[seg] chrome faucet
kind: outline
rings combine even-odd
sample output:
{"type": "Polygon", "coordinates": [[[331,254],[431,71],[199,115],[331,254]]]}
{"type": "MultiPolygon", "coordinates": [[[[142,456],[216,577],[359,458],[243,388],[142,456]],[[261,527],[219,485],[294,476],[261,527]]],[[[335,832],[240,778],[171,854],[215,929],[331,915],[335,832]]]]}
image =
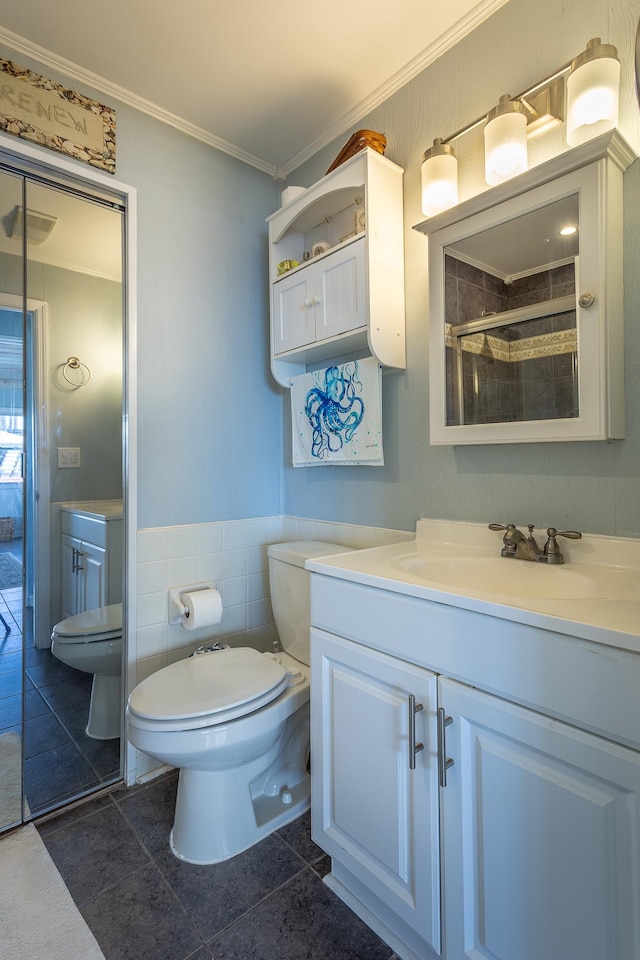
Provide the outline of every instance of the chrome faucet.
{"type": "Polygon", "coordinates": [[[564,564],[564,558],[561,552],[556,537],[561,536],[571,539],[581,539],[582,534],[577,531],[558,531],[553,527],[547,528],[547,539],[544,548],[540,548],[533,535],[534,524],[528,524],[528,536],[525,536],[513,523],[505,524],[490,523],[488,528],[493,531],[505,531],[501,553],[501,557],[520,559],[551,564],[564,564]]]}

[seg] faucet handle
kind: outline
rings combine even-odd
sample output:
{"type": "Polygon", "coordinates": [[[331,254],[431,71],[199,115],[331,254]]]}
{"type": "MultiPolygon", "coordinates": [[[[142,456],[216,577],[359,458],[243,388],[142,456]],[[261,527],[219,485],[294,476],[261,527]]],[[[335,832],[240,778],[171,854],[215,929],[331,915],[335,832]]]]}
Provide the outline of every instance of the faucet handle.
{"type": "Polygon", "coordinates": [[[547,535],[554,538],[558,536],[565,537],[571,539],[581,539],[582,537],[581,532],[575,531],[557,531],[555,528],[551,527],[547,529],[547,535]]]}
{"type": "Polygon", "coordinates": [[[553,527],[549,527],[547,530],[548,539],[543,550],[547,563],[564,563],[564,559],[557,543],[556,537],[561,536],[571,539],[581,539],[582,535],[579,531],[558,531],[553,527]]]}
{"type": "Polygon", "coordinates": [[[507,524],[491,523],[487,525],[489,530],[496,531],[500,531],[512,529],[516,526],[513,524],[507,524]]]}

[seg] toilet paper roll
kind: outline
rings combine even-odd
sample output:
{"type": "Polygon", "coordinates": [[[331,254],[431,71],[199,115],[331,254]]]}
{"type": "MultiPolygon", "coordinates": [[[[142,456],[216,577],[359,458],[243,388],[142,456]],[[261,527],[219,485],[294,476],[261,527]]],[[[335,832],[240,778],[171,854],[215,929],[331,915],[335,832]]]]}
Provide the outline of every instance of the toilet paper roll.
{"type": "Polygon", "coordinates": [[[211,588],[181,595],[181,601],[184,607],[184,611],[181,620],[181,625],[189,631],[219,623],[222,618],[222,600],[218,590],[211,588]]]}

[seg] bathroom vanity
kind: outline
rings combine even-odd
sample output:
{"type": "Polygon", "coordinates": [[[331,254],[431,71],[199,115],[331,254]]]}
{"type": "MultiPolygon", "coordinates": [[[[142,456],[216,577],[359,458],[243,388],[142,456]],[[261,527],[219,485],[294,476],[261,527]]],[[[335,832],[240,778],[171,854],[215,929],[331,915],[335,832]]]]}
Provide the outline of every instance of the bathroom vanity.
{"type": "Polygon", "coordinates": [[[62,617],[66,618],[85,611],[122,601],[123,513],[121,500],[65,503],[61,505],[62,555],[62,617]]]}
{"type": "Polygon", "coordinates": [[[333,860],[327,884],[405,959],[444,957],[448,960],[485,957],[497,960],[638,960],[640,953],[640,541],[588,536],[561,545],[567,563],[555,566],[500,557],[501,535],[475,524],[419,521],[415,541],[311,561],[312,711],[312,834],[333,860]]]}

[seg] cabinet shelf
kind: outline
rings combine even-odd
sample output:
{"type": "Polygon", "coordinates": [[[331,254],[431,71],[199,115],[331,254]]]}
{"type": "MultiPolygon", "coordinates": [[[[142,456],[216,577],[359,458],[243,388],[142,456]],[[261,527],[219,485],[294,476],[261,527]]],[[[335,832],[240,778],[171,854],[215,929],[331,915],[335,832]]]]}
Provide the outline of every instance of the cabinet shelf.
{"type": "Polygon", "coordinates": [[[271,280],[271,363],[274,379],[283,386],[290,386],[290,378],[306,372],[308,366],[354,353],[373,356],[385,367],[405,369],[405,325],[402,185],[403,169],[368,147],[269,217],[269,269],[271,280]],[[332,244],[328,252],[304,261],[303,257],[318,240],[332,244]],[[301,264],[278,277],[278,262],[293,259],[301,264]]]}

